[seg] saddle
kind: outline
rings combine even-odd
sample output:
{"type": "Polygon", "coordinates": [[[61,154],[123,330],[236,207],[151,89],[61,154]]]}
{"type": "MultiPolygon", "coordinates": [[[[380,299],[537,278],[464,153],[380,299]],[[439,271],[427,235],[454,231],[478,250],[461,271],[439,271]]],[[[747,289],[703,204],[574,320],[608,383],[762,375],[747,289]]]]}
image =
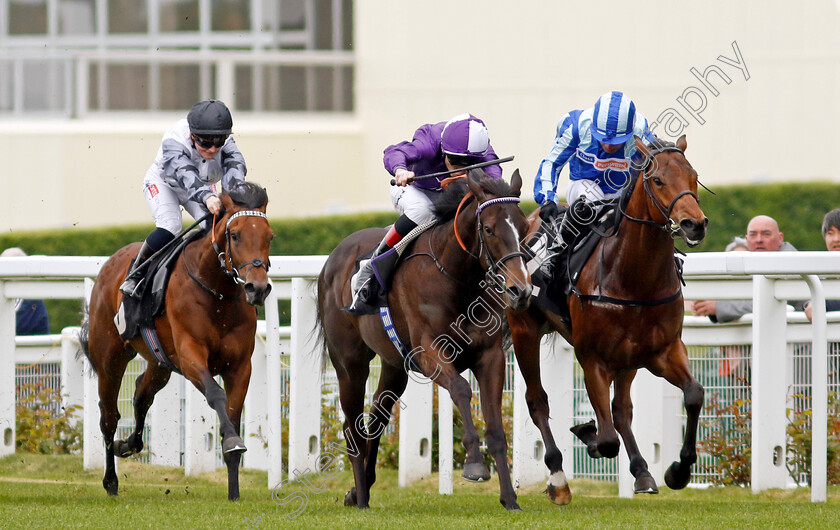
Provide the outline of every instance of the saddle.
{"type": "Polygon", "coordinates": [[[528,244],[530,259],[526,264],[531,275],[534,301],[539,306],[570,321],[570,315],[566,298],[575,288],[582,269],[592,254],[601,238],[613,234],[622,220],[616,201],[594,202],[596,209],[593,223],[574,225],[579,231],[572,241],[565,244],[558,237],[563,219],[569,212],[568,207],[560,211],[552,224],[543,223],[528,244]]]}
{"type": "Polygon", "coordinates": [[[129,340],[138,335],[143,328],[149,328],[154,329],[154,318],[165,312],[165,296],[169,278],[174,267],[178,257],[189,243],[203,236],[205,232],[199,229],[193,229],[188,232],[175,244],[150,258],[142,279],[139,283],[141,292],[139,296],[132,297],[124,296],[115,322],[123,340],[129,340]]]}

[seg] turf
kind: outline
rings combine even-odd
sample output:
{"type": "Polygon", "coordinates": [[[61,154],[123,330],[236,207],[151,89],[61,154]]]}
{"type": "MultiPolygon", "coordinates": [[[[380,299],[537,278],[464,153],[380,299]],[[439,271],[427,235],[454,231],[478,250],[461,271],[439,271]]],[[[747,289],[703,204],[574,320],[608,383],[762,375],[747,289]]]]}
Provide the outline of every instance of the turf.
{"type": "Polygon", "coordinates": [[[331,479],[316,476],[309,479],[310,486],[298,481],[271,492],[264,472],[245,470],[241,472],[241,501],[227,502],[225,470],[196,477],[185,477],[181,468],[151,466],[128,460],[119,462],[120,496],[109,498],[101,487],[101,471],[83,471],[80,456],[49,456],[18,454],[0,460],[0,528],[339,528],[559,528],[840,528],[840,487],[830,487],[828,503],[811,504],[809,489],[775,490],[756,495],[744,488],[715,488],[672,491],[663,486],[659,495],[620,499],[615,484],[583,480],[572,480],[573,502],[561,508],[548,503],[539,484],[519,490],[519,502],[524,512],[507,513],[498,502],[498,480],[472,485],[457,477],[454,496],[438,496],[436,475],[407,488],[398,488],[395,471],[381,471],[372,492],[371,509],[362,511],[343,506],[343,497],[352,482],[352,474],[344,471],[331,479]]]}

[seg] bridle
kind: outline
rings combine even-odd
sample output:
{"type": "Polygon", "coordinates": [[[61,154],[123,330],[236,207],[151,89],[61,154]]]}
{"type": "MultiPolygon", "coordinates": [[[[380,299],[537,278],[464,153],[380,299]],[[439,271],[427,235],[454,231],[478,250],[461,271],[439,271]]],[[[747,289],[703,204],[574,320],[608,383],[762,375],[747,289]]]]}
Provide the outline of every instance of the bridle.
{"type": "Polygon", "coordinates": [[[453,229],[457,240],[461,248],[471,256],[481,261],[481,256],[483,256],[488,272],[493,278],[498,279],[501,275],[499,271],[504,263],[509,260],[518,257],[527,259],[527,255],[518,250],[507,254],[495,261],[494,260],[485,240],[481,214],[484,209],[493,205],[507,203],[520,203],[520,198],[510,196],[493,198],[485,201],[477,205],[476,209],[477,227],[479,242],[479,249],[478,256],[469,251],[460,236],[457,225],[457,220],[461,209],[469,198],[473,196],[472,192],[468,192],[464,197],[459,205],[455,215],[455,221],[453,225],[453,229]]]}
{"type": "MultiPolygon", "coordinates": [[[[270,266],[270,260],[266,261],[257,258],[241,264],[238,268],[234,266],[230,252],[226,252],[219,247],[215,240],[215,229],[213,233],[212,243],[218,257],[223,272],[234,281],[237,285],[243,285],[247,282],[240,276],[239,270],[247,266],[249,267],[264,268],[268,273],[270,266]]],[[[242,210],[231,215],[226,222],[225,231],[225,249],[231,250],[230,237],[230,225],[232,221],[240,217],[259,217],[267,220],[266,214],[262,212],[254,210],[242,210]]],[[[215,224],[215,215],[214,217],[214,226],[215,224]]]]}
{"type": "MultiPolygon", "coordinates": [[[[698,195],[694,192],[690,190],[683,190],[674,197],[666,208],[655,193],[650,182],[654,175],[654,171],[649,173],[651,166],[656,166],[654,158],[661,153],[670,152],[677,152],[683,154],[682,150],[675,146],[665,146],[650,152],[645,164],[642,169],[643,175],[643,188],[645,193],[666,221],[663,225],[651,220],[635,218],[629,215],[622,206],[622,201],[619,202],[619,209],[622,215],[631,221],[643,224],[654,226],[663,230],[673,238],[677,238],[681,229],[680,225],[670,217],[676,202],[686,195],[689,195],[695,199],[699,205],[700,201],[698,195]]],[[[626,195],[630,196],[633,190],[631,188],[626,195]]],[[[635,181],[633,181],[633,186],[635,186],[635,181]]]]}

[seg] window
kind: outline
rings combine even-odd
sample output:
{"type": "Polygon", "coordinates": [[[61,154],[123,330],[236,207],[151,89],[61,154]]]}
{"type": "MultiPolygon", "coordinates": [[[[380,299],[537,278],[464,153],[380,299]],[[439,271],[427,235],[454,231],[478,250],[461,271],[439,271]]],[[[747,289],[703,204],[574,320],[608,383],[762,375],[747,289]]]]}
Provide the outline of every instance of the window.
{"type": "Polygon", "coordinates": [[[227,98],[237,111],[299,111],[344,112],[353,110],[352,0],[0,0],[0,7],[10,23],[0,31],[0,69],[0,114],[47,113],[84,116],[87,112],[176,110],[188,108],[197,100],[206,97],[227,98]]]}

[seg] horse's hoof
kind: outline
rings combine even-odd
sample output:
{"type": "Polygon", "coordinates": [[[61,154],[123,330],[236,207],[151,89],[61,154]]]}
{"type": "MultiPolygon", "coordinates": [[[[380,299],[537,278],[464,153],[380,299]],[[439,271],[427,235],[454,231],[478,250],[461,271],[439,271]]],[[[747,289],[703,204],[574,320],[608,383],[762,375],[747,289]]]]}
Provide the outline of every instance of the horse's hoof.
{"type": "Polygon", "coordinates": [[[344,500],[344,505],[348,507],[353,507],[357,505],[356,492],[355,487],[354,487],[346,493],[344,500]]]}
{"type": "Polygon", "coordinates": [[[667,486],[674,490],[684,489],[689,483],[691,476],[690,466],[681,467],[680,462],[675,461],[670,465],[665,474],[665,481],[667,486]]]}
{"type": "Polygon", "coordinates": [[[643,493],[652,494],[658,494],[659,492],[658,488],[655,481],[652,476],[648,474],[645,476],[641,476],[636,479],[634,483],[634,493],[637,494],[643,493]]]}
{"type": "Polygon", "coordinates": [[[588,445],[588,441],[592,439],[597,433],[597,429],[595,420],[590,420],[589,422],[571,427],[570,430],[575,436],[583,442],[588,445]]]}
{"type": "Polygon", "coordinates": [[[509,504],[509,505],[502,502],[503,505],[508,512],[520,512],[524,511],[522,509],[515,500],[514,501],[509,504]]]}
{"type": "Polygon", "coordinates": [[[141,439],[139,442],[139,448],[129,442],[129,441],[120,440],[115,443],[115,447],[114,452],[117,457],[122,458],[126,458],[141,451],[143,447],[143,443],[141,439]]]}
{"type": "Polygon", "coordinates": [[[564,486],[560,487],[548,484],[546,492],[545,492],[549,500],[556,505],[568,505],[571,501],[572,495],[568,483],[564,486]]]}
{"type": "Polygon", "coordinates": [[[472,482],[480,482],[489,480],[491,475],[489,470],[484,463],[469,463],[464,465],[464,469],[462,475],[465,480],[472,482]]]}
{"type": "Polygon", "coordinates": [[[230,436],[223,441],[222,445],[223,453],[225,454],[244,453],[247,449],[244,444],[243,440],[238,436],[230,436]]]}
{"type": "Polygon", "coordinates": [[[612,441],[607,441],[598,443],[597,448],[597,452],[602,456],[608,458],[614,458],[618,455],[620,448],[620,442],[616,439],[612,441]]]}
{"type": "Polygon", "coordinates": [[[597,459],[602,458],[603,455],[599,452],[596,445],[588,445],[587,448],[587,453],[590,458],[597,459]]]}
{"type": "Polygon", "coordinates": [[[112,479],[104,478],[103,481],[103,486],[109,496],[118,496],[118,482],[116,479],[112,479]]]}

